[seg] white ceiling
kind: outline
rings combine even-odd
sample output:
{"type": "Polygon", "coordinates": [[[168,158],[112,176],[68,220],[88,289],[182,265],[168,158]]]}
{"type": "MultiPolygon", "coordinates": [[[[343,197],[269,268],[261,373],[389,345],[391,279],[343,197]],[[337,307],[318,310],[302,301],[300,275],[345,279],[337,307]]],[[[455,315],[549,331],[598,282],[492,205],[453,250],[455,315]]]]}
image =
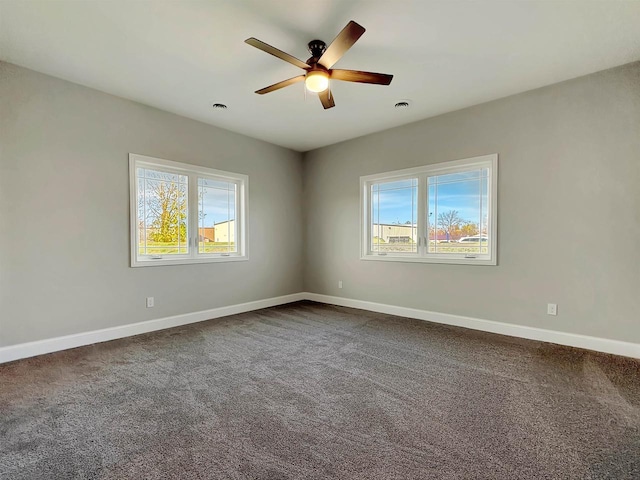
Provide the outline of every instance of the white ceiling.
{"type": "Polygon", "coordinates": [[[0,0],[0,59],[217,126],[300,151],[305,151],[640,59],[640,1],[547,1],[311,0],[124,1],[120,0],[68,1],[0,0]],[[337,107],[325,111],[313,93],[305,95],[302,83],[262,96],[253,91],[303,72],[299,69],[243,43],[251,35],[305,61],[309,56],[305,45],[315,37],[329,43],[350,19],[360,23],[368,30],[335,67],[395,74],[390,87],[339,82],[331,83],[337,107]],[[409,110],[393,109],[396,102],[407,99],[412,103],[409,110]],[[229,105],[227,111],[216,111],[210,106],[216,102],[229,105]]]}

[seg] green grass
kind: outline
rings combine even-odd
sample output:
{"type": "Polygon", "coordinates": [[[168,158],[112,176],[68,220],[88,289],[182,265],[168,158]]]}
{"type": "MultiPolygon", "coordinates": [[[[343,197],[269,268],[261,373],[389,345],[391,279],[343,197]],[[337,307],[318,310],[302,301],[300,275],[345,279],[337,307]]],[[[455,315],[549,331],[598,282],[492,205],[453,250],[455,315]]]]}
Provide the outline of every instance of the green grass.
{"type": "MultiPolygon", "coordinates": [[[[144,255],[163,255],[188,254],[187,245],[180,245],[180,248],[176,243],[168,242],[147,242],[146,249],[146,253],[145,251],[144,244],[139,244],[139,254],[144,255]]],[[[221,242],[200,242],[199,247],[199,253],[235,253],[235,243],[230,244],[221,242]]]]}
{"type": "MultiPolygon", "coordinates": [[[[431,253],[468,254],[476,254],[480,253],[484,254],[488,253],[488,242],[469,243],[463,244],[455,242],[449,243],[440,243],[430,242],[428,252],[431,253]]],[[[374,252],[401,253],[405,253],[416,252],[416,243],[394,243],[388,244],[376,243],[374,246],[374,252]]]]}
{"type": "Polygon", "coordinates": [[[212,242],[200,242],[199,247],[199,253],[232,253],[236,252],[234,243],[212,242]]]}

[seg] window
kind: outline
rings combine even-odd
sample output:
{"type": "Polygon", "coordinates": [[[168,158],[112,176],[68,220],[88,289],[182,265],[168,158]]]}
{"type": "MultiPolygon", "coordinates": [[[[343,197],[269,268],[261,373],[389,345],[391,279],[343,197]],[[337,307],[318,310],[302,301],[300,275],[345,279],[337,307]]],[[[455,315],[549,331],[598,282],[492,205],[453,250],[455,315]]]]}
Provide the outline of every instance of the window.
{"type": "Polygon", "coordinates": [[[497,154],[361,177],[362,223],[362,259],[370,260],[497,265],[497,154]]]}
{"type": "Polygon", "coordinates": [[[248,176],[138,155],[130,153],[131,229],[131,267],[243,260],[247,259],[246,242],[246,194],[248,186],[248,176]]]}

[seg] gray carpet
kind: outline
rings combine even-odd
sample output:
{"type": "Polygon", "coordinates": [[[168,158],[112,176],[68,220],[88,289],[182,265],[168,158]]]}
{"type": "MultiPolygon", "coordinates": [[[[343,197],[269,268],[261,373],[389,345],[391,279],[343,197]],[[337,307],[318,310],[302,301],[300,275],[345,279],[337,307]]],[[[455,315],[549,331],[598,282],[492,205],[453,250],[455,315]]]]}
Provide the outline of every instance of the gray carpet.
{"type": "Polygon", "coordinates": [[[640,479],[640,365],[638,361],[346,308],[302,302],[0,365],[0,478],[5,479],[459,479],[640,479]]]}

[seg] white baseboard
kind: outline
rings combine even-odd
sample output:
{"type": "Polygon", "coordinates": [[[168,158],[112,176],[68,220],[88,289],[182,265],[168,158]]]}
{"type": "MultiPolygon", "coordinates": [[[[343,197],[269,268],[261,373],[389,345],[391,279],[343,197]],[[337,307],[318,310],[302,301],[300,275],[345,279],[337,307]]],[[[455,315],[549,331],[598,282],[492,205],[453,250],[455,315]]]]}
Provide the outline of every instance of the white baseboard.
{"type": "Polygon", "coordinates": [[[359,300],[313,293],[304,293],[304,298],[310,300],[323,303],[355,308],[427,321],[516,337],[546,342],[635,358],[640,358],[640,344],[557,331],[462,316],[429,311],[359,300]]]}
{"type": "Polygon", "coordinates": [[[0,347],[0,363],[107,341],[226,316],[304,300],[355,308],[477,330],[487,332],[581,348],[635,358],[640,358],[640,344],[511,324],[475,318],[346,298],[306,292],[293,294],[211,309],[93,331],[59,337],[4,347],[0,347]]]}
{"type": "Polygon", "coordinates": [[[304,292],[288,295],[259,300],[250,302],[184,314],[131,324],[48,339],[9,346],[0,348],[0,363],[16,360],[68,349],[112,340],[202,321],[289,303],[306,299],[304,292]]]}

